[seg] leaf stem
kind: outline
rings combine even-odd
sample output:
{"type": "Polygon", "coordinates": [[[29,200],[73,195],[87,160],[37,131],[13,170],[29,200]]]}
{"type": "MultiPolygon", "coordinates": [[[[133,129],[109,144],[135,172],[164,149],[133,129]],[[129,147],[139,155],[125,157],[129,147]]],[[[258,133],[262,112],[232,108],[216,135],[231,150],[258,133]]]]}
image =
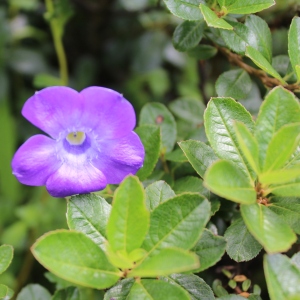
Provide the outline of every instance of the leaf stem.
{"type": "Polygon", "coordinates": [[[62,28],[60,28],[58,21],[55,15],[54,5],[52,0],[45,0],[45,2],[47,10],[47,14],[49,17],[49,21],[52,34],[54,43],[54,45],[58,60],[59,64],[60,76],[61,84],[65,86],[69,85],[68,84],[68,69],[66,56],[62,41],[62,32],[63,32],[62,28]]]}
{"type": "Polygon", "coordinates": [[[239,67],[245,70],[248,74],[253,75],[259,78],[266,87],[271,88],[278,86],[282,86],[287,89],[294,92],[298,92],[300,90],[300,86],[297,82],[292,84],[284,84],[277,79],[275,78],[269,77],[263,70],[257,69],[245,63],[240,55],[236,54],[232,52],[228,49],[223,47],[221,47],[215,44],[215,46],[222,54],[226,56],[226,57],[230,63],[239,67]]]}

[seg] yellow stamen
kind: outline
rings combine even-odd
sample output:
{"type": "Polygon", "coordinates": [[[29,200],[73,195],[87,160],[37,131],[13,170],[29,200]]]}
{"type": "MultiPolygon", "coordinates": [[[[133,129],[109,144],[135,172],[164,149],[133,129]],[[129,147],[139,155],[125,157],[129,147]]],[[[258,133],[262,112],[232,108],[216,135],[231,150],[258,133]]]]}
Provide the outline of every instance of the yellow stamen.
{"type": "Polygon", "coordinates": [[[78,131],[77,132],[73,132],[68,134],[66,138],[68,142],[72,145],[81,145],[85,140],[86,136],[84,132],[78,131]]]}

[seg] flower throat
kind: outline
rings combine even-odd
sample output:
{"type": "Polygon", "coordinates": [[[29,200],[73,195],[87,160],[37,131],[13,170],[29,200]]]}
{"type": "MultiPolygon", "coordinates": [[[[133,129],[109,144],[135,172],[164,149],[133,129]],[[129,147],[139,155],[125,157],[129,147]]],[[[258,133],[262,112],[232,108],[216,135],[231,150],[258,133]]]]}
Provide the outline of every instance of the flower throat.
{"type": "Polygon", "coordinates": [[[67,135],[66,139],[69,143],[71,145],[80,145],[85,141],[86,137],[85,133],[81,131],[75,131],[77,132],[72,132],[67,135]]]}

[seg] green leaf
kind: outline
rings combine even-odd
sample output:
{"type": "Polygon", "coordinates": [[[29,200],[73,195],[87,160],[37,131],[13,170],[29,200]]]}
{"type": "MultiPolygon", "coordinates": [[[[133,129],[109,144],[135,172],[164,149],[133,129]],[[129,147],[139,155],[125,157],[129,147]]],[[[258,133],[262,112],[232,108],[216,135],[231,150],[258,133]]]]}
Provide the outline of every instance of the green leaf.
{"type": "Polygon", "coordinates": [[[2,245],[0,248],[0,274],[4,272],[9,266],[12,260],[13,256],[13,247],[9,245],[2,245]]]}
{"type": "Polygon", "coordinates": [[[298,198],[276,197],[272,197],[268,206],[268,208],[278,215],[281,219],[287,223],[297,234],[300,234],[300,203],[298,198]]]}
{"type": "Polygon", "coordinates": [[[170,11],[171,13],[180,18],[187,20],[199,20],[203,19],[203,17],[199,9],[199,6],[200,0],[164,0],[165,3],[167,7],[170,11]]]}
{"type": "Polygon", "coordinates": [[[188,140],[189,141],[184,141],[179,143],[179,145],[188,159],[191,164],[198,174],[203,178],[206,170],[213,162],[217,160],[217,158],[214,152],[211,147],[200,141],[188,140]]]}
{"type": "Polygon", "coordinates": [[[300,270],[300,252],[298,252],[294,254],[291,258],[291,262],[300,270]]]}
{"type": "Polygon", "coordinates": [[[207,197],[209,197],[209,192],[203,185],[203,180],[197,177],[191,176],[185,176],[175,181],[174,186],[174,191],[176,194],[180,194],[186,192],[200,193],[201,194],[207,197]]]}
{"type": "Polygon", "coordinates": [[[256,199],[256,192],[253,183],[249,179],[239,168],[239,167],[231,162],[224,160],[219,160],[210,166],[210,167],[205,174],[204,179],[204,185],[210,190],[214,193],[220,196],[238,203],[250,204],[255,203],[256,199]]]}
{"type": "Polygon", "coordinates": [[[52,300],[80,300],[80,294],[78,288],[74,287],[67,287],[69,288],[58,290],[57,290],[52,298],[52,300]]]}
{"type": "Polygon", "coordinates": [[[81,195],[74,196],[69,199],[67,203],[67,220],[69,228],[82,232],[92,240],[99,246],[104,250],[105,249],[106,235],[106,226],[111,210],[111,205],[107,203],[105,199],[97,195],[93,194],[87,194],[81,195]]]}
{"type": "Polygon", "coordinates": [[[235,14],[248,14],[258,12],[263,10],[275,4],[275,0],[248,0],[238,1],[226,0],[224,1],[224,5],[226,8],[226,13],[235,14]]]}
{"type": "Polygon", "coordinates": [[[152,277],[163,276],[168,275],[174,273],[178,273],[196,269],[200,266],[199,259],[195,254],[179,248],[164,248],[166,249],[161,249],[158,253],[150,257],[148,257],[139,264],[128,273],[128,277],[152,277]]]}
{"type": "Polygon", "coordinates": [[[156,255],[162,248],[176,247],[188,250],[193,247],[199,238],[210,215],[210,204],[204,197],[198,194],[194,194],[182,194],[167,201],[158,206],[152,213],[150,219],[150,228],[142,247],[149,252],[149,255],[156,255]]]}
{"type": "MultiPolygon", "coordinates": [[[[244,56],[246,49],[247,46],[251,46],[256,49],[258,48],[258,42],[256,37],[253,31],[251,30],[243,24],[238,22],[232,21],[228,21],[228,22],[233,28],[233,30],[220,30],[221,37],[222,37],[228,47],[235,52],[244,56]]],[[[233,97],[235,96],[231,95],[229,96],[233,97]]]]}
{"type": "Polygon", "coordinates": [[[148,186],[145,190],[146,196],[146,205],[149,211],[150,211],[154,210],[157,206],[169,199],[175,197],[175,193],[167,183],[163,181],[157,181],[148,186]]]}
{"type": "Polygon", "coordinates": [[[183,163],[183,162],[187,162],[188,160],[181,149],[179,148],[177,148],[177,149],[171,152],[167,153],[166,152],[165,159],[169,161],[183,163]]]}
{"type": "Polygon", "coordinates": [[[173,274],[169,276],[161,278],[162,279],[173,284],[178,285],[184,289],[189,293],[191,300],[210,300],[215,299],[212,291],[210,287],[206,284],[204,280],[198,276],[191,274],[173,274]]]}
{"type": "Polygon", "coordinates": [[[208,45],[201,44],[194,47],[194,48],[187,51],[188,56],[195,58],[198,60],[205,60],[209,59],[213,57],[217,54],[218,51],[216,47],[208,45]]]}
{"type": "Polygon", "coordinates": [[[262,248],[262,247],[251,234],[245,224],[242,218],[239,218],[233,222],[227,229],[224,235],[227,242],[227,246],[226,251],[229,256],[234,260],[238,262],[247,261],[251,260],[258,255],[262,248]]]}
{"type": "Polygon", "coordinates": [[[140,281],[136,281],[132,287],[130,292],[126,300],[135,300],[139,299],[148,300],[165,300],[169,299],[176,300],[191,300],[188,294],[185,290],[178,286],[164,281],[153,279],[144,279],[140,281]]]}
{"type": "Polygon", "coordinates": [[[221,97],[232,97],[236,99],[241,99],[246,98],[250,91],[252,86],[252,82],[250,77],[247,72],[242,69],[235,69],[237,70],[232,70],[225,72],[221,74],[216,82],[216,91],[218,96],[221,97]]]}
{"type": "Polygon", "coordinates": [[[268,192],[271,193],[272,193],[277,196],[288,197],[300,197],[300,179],[299,177],[291,181],[278,185],[272,185],[268,187],[268,192]]]}
{"type": "Polygon", "coordinates": [[[196,253],[199,257],[200,261],[200,267],[192,272],[196,273],[201,272],[206,269],[216,264],[222,257],[225,252],[226,244],[224,237],[215,235],[208,229],[204,229],[203,233],[202,233],[201,237],[193,248],[192,251],[196,253]]]}
{"type": "Polygon", "coordinates": [[[148,230],[149,224],[149,212],[146,207],[145,200],[145,195],[143,187],[137,178],[138,177],[129,176],[124,180],[116,191],[115,191],[111,213],[107,225],[107,237],[112,250],[117,251],[121,250],[128,253],[140,247],[148,230]]]}
{"type": "Polygon", "coordinates": [[[131,287],[133,286],[134,282],[135,281],[131,278],[127,279],[124,279],[120,281],[105,293],[104,300],[113,300],[111,299],[120,300],[125,300],[129,299],[126,297],[129,295],[131,287]]]}
{"type": "Polygon", "coordinates": [[[280,254],[274,254],[272,255],[265,255],[264,260],[264,269],[269,293],[271,300],[281,300],[292,299],[291,297],[296,297],[294,299],[299,299],[300,289],[300,271],[290,260],[287,256],[280,254]]]}
{"type": "Polygon", "coordinates": [[[294,17],[291,23],[288,35],[288,51],[291,63],[292,66],[297,76],[299,82],[300,80],[300,74],[299,70],[300,60],[300,17],[294,17]],[[298,68],[295,67],[298,66],[298,68]]]}
{"type": "MultiPolygon", "coordinates": [[[[269,27],[267,23],[261,18],[255,15],[249,15],[248,17],[247,15],[245,22],[245,26],[250,29],[254,33],[256,38],[257,48],[255,47],[267,60],[267,61],[271,63],[272,61],[272,41],[271,32],[269,27]]],[[[250,44],[250,46],[252,46],[253,47],[254,46],[250,44]]]]}
{"type": "Polygon", "coordinates": [[[300,176],[300,164],[299,164],[287,169],[281,169],[264,173],[259,175],[259,180],[262,184],[266,185],[273,184],[280,184],[287,183],[295,179],[300,176]]]}
{"type": "Polygon", "coordinates": [[[139,136],[144,146],[145,150],[145,157],[144,161],[143,166],[136,174],[141,181],[145,180],[152,172],[158,160],[161,146],[161,138],[160,129],[158,126],[150,125],[143,125],[138,127],[135,131],[139,136]]]}
{"type": "MultiPolygon", "coordinates": [[[[1,284],[0,284],[0,299],[7,300],[11,299],[13,297],[14,293],[15,292],[5,285],[1,284]]],[[[26,299],[24,298],[23,298],[24,300],[26,299]]],[[[42,300],[41,298],[40,300],[42,300]]]]}
{"type": "Polygon", "coordinates": [[[288,250],[291,246],[296,240],[296,236],[290,227],[286,223],[282,221],[280,217],[266,206],[257,203],[250,205],[241,205],[241,211],[244,221],[250,232],[260,243],[265,249],[269,253],[283,252],[288,250]]]}
{"type": "Polygon", "coordinates": [[[245,125],[244,123],[240,122],[236,122],[235,121],[234,126],[239,144],[246,158],[250,165],[256,173],[257,174],[261,173],[260,172],[259,157],[259,149],[258,144],[255,138],[249,130],[245,125]]]}
{"type": "Polygon", "coordinates": [[[34,256],[42,265],[56,275],[68,281],[91,288],[102,289],[110,287],[117,282],[120,276],[119,270],[110,264],[105,255],[102,249],[82,233],[73,231],[62,230],[58,230],[46,234],[37,240],[31,249],[34,256]]]}
{"type": "Polygon", "coordinates": [[[206,134],[211,146],[219,157],[233,162],[249,177],[253,179],[255,178],[255,174],[244,156],[238,141],[235,130],[233,126],[233,121],[238,121],[242,122],[252,131],[254,124],[250,113],[246,111],[244,107],[231,98],[212,98],[209,103],[204,116],[206,134]]]}
{"type": "Polygon", "coordinates": [[[275,70],[266,58],[257,50],[250,46],[247,46],[246,49],[245,55],[251,59],[256,65],[264,71],[280,81],[280,83],[284,85],[286,83],[282,78],[279,73],[275,70]]]}
{"type": "Polygon", "coordinates": [[[147,103],[142,109],[140,115],[140,125],[147,124],[152,124],[157,125],[161,127],[162,141],[162,147],[164,147],[166,152],[170,152],[173,148],[176,141],[176,124],[173,115],[169,111],[163,104],[159,103],[147,103]]]}
{"type": "Polygon", "coordinates": [[[204,20],[200,21],[185,21],[177,26],[174,32],[172,41],[175,49],[182,52],[186,51],[198,45],[201,40],[202,39],[204,30],[205,24],[204,20]]]}
{"type": "Polygon", "coordinates": [[[19,300],[50,300],[51,298],[51,296],[48,290],[45,289],[45,288],[38,284],[30,284],[26,286],[21,290],[16,299],[19,300]]]}
{"type": "Polygon", "coordinates": [[[58,86],[62,85],[61,79],[54,76],[50,75],[46,73],[42,73],[35,75],[33,85],[37,88],[41,88],[53,86],[58,86]]]}
{"type": "Polygon", "coordinates": [[[259,150],[260,165],[264,165],[265,158],[269,144],[276,132],[283,126],[287,124],[293,123],[300,122],[300,107],[299,102],[295,95],[282,87],[276,87],[267,95],[261,107],[256,123],[255,136],[258,142],[259,146],[259,150]]]}
{"type": "Polygon", "coordinates": [[[196,99],[188,98],[180,98],[178,99],[173,101],[169,104],[169,108],[171,111],[176,117],[185,121],[192,124],[197,125],[201,124],[203,122],[203,118],[202,118],[205,108],[205,107],[202,101],[196,99]]]}
{"type": "Polygon", "coordinates": [[[224,20],[220,18],[207,6],[201,3],[199,7],[208,26],[211,27],[224,29],[228,30],[232,30],[234,28],[224,20]]]}
{"type": "Polygon", "coordinates": [[[267,149],[266,157],[265,162],[263,169],[264,172],[280,169],[288,160],[296,148],[299,143],[300,137],[300,124],[298,123],[291,124],[285,125],[276,132],[271,140],[267,149]]]}

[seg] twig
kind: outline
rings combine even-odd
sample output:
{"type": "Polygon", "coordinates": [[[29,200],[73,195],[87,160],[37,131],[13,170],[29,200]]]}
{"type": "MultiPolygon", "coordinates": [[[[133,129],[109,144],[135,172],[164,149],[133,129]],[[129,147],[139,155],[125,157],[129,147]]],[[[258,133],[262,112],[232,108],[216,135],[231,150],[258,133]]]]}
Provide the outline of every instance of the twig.
{"type": "Polygon", "coordinates": [[[263,71],[255,68],[245,63],[240,55],[234,53],[229,50],[229,49],[215,45],[220,52],[224,55],[225,55],[229,62],[234,65],[238,66],[246,71],[246,72],[259,78],[266,87],[271,88],[278,86],[282,86],[287,89],[291,91],[298,92],[300,91],[300,85],[296,83],[292,84],[287,84],[283,85],[278,79],[270,77],[263,71]]]}

